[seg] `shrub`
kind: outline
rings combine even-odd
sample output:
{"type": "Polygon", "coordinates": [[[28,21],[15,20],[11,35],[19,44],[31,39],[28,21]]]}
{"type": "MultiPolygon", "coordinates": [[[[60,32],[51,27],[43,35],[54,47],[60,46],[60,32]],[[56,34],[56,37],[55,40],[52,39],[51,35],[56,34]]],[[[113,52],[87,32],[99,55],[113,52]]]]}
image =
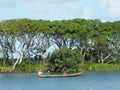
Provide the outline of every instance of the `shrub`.
{"type": "Polygon", "coordinates": [[[70,72],[75,72],[79,70],[79,65],[82,61],[81,56],[78,50],[73,50],[66,48],[61,48],[61,49],[54,51],[53,54],[52,54],[50,59],[49,60],[49,67],[51,71],[61,72],[65,71],[70,72]]]}

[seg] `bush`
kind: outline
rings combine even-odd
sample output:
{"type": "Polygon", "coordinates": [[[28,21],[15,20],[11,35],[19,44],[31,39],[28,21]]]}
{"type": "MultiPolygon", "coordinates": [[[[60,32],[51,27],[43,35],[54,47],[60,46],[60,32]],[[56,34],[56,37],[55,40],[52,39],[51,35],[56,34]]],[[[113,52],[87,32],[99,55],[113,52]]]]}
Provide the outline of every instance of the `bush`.
{"type": "Polygon", "coordinates": [[[61,49],[54,51],[53,54],[52,54],[50,59],[49,60],[49,67],[51,71],[60,72],[66,71],[69,72],[75,72],[79,71],[79,65],[82,61],[82,58],[78,50],[73,50],[66,48],[61,48],[61,49]]]}

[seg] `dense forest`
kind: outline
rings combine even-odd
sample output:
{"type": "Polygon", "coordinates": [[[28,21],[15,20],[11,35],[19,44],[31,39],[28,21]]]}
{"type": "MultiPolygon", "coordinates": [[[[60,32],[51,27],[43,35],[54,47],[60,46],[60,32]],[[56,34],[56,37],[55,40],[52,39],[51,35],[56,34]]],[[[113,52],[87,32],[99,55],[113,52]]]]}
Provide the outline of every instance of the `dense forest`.
{"type": "Polygon", "coordinates": [[[16,19],[1,21],[0,24],[0,62],[1,66],[11,66],[13,70],[17,67],[18,68],[24,62],[26,66],[32,63],[42,64],[52,71],[62,71],[66,70],[71,71],[75,71],[79,70],[80,63],[81,64],[85,64],[90,62],[93,63],[107,63],[105,64],[114,63],[119,63],[120,61],[120,21],[108,22],[101,22],[100,20],[96,19],[95,20],[87,19],[75,18],[77,19],[67,20],[57,20],[51,21],[47,20],[43,20],[21,19],[16,19]],[[52,53],[48,53],[49,48],[56,46],[55,48],[57,48],[52,53]]]}

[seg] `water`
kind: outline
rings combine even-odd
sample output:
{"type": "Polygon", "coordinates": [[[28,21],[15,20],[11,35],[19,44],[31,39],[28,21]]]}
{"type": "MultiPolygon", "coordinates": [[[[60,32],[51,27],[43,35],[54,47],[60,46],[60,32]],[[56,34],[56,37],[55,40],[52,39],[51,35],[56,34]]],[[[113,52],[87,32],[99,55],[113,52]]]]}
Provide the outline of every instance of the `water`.
{"type": "Polygon", "coordinates": [[[106,71],[104,72],[100,71],[96,71],[94,72],[85,72],[85,74],[86,75],[77,77],[63,78],[39,78],[37,77],[37,73],[18,74],[0,74],[0,90],[120,90],[120,71],[106,71]]]}

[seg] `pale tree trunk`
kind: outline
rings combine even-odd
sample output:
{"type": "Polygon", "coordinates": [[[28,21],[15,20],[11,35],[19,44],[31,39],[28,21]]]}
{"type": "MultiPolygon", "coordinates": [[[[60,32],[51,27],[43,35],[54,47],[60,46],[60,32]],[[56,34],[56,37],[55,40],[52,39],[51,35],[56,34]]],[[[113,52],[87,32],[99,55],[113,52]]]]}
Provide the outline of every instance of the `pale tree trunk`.
{"type": "Polygon", "coordinates": [[[16,65],[18,64],[19,59],[18,57],[14,64],[12,70],[15,70],[16,65]]]}
{"type": "Polygon", "coordinates": [[[7,57],[7,51],[8,51],[4,46],[3,49],[3,67],[6,63],[7,57]]]}
{"type": "Polygon", "coordinates": [[[16,52],[17,59],[14,64],[13,67],[13,71],[15,69],[16,65],[21,63],[23,59],[24,47],[25,45],[22,43],[21,42],[20,49],[22,50],[18,51],[17,49],[19,48],[16,48],[16,52]],[[17,55],[18,54],[20,55],[17,55]]]}
{"type": "Polygon", "coordinates": [[[16,65],[21,63],[23,58],[23,54],[19,57],[18,57],[13,66],[12,70],[14,70],[16,66],[16,65]]]}
{"type": "Polygon", "coordinates": [[[103,57],[103,53],[101,51],[101,57],[100,55],[101,63],[104,63],[111,55],[111,53],[109,54],[105,57],[103,57]]]}
{"type": "Polygon", "coordinates": [[[21,55],[19,61],[18,65],[19,64],[21,63],[23,59],[24,47],[22,47],[21,50],[21,55]]]}
{"type": "Polygon", "coordinates": [[[48,54],[48,48],[47,48],[45,53],[41,53],[40,51],[39,55],[42,56],[43,60],[46,58],[47,58],[48,54]]]}
{"type": "Polygon", "coordinates": [[[85,62],[86,49],[85,44],[84,46],[80,48],[80,54],[82,55],[83,61],[83,65],[85,62]]]}
{"type": "Polygon", "coordinates": [[[113,57],[112,56],[112,60],[110,60],[106,63],[108,64],[112,62],[117,60],[117,58],[113,57]]]}

